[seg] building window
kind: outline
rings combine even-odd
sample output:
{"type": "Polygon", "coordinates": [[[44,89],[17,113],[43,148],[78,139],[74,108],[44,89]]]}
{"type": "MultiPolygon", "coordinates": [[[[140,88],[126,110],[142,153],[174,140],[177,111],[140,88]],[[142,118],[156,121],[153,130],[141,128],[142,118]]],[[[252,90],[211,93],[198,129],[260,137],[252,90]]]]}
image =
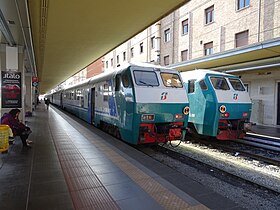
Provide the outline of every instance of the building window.
{"type": "Polygon", "coordinates": [[[117,55],[117,65],[119,62],[119,55],[117,55]]]}
{"type": "Polygon", "coordinates": [[[143,42],[141,43],[140,44],[140,53],[143,53],[143,48],[144,50],[143,46],[143,42]]]}
{"type": "Polygon", "coordinates": [[[113,58],[111,58],[111,66],[113,66],[113,58]]]}
{"type": "Polygon", "coordinates": [[[155,37],[154,35],[151,39],[151,48],[154,49],[155,47],[155,37]]]}
{"type": "Polygon", "coordinates": [[[209,42],[209,43],[204,44],[204,55],[207,56],[205,55],[209,55],[213,54],[213,42],[209,42]]]}
{"type": "Polygon", "coordinates": [[[212,23],[214,20],[214,5],[210,7],[205,10],[206,24],[212,23]]]}
{"type": "Polygon", "coordinates": [[[235,34],[235,46],[236,48],[239,47],[243,46],[248,45],[248,30],[235,34]]]}
{"type": "Polygon", "coordinates": [[[250,0],[237,0],[237,4],[239,4],[237,6],[238,10],[242,9],[249,6],[250,2],[250,0]]]}
{"type": "Polygon", "coordinates": [[[123,52],[123,61],[127,60],[126,59],[126,52],[123,52]]]}
{"type": "Polygon", "coordinates": [[[131,51],[131,57],[134,57],[134,48],[132,47],[130,51],[131,51]]]}
{"type": "Polygon", "coordinates": [[[106,68],[108,68],[108,61],[106,61],[106,68]]]}
{"type": "Polygon", "coordinates": [[[185,51],[181,51],[181,61],[185,61],[188,60],[188,50],[183,50],[185,51]]]}
{"type": "Polygon", "coordinates": [[[164,40],[165,42],[169,42],[171,40],[171,36],[170,29],[168,29],[164,31],[164,40]]]}
{"type": "Polygon", "coordinates": [[[169,54],[168,56],[164,56],[164,64],[165,66],[169,65],[169,54]]]}
{"type": "Polygon", "coordinates": [[[188,33],[188,19],[187,19],[183,21],[182,22],[182,35],[184,35],[188,33]]]}

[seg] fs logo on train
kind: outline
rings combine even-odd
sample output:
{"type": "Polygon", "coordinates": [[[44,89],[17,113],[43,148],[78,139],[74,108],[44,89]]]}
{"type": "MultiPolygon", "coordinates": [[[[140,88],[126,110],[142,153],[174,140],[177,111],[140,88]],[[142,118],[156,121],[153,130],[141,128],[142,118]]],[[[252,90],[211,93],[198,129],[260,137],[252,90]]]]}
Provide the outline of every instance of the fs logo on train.
{"type": "Polygon", "coordinates": [[[238,94],[233,94],[233,99],[236,100],[238,99],[238,94]]]}
{"type": "Polygon", "coordinates": [[[167,92],[163,92],[161,95],[161,100],[166,100],[167,98],[168,93],[167,92]]]}

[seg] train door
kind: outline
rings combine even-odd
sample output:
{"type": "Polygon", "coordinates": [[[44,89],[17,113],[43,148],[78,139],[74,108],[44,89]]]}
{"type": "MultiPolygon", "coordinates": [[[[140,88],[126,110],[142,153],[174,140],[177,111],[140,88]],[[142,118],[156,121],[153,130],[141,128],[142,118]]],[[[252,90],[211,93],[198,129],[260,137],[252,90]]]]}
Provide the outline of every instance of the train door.
{"type": "Polygon", "coordinates": [[[277,82],[277,125],[280,125],[280,82],[277,82]]]}
{"type": "Polygon", "coordinates": [[[95,88],[92,88],[91,91],[91,123],[94,124],[95,114],[95,88]]]}
{"type": "Polygon", "coordinates": [[[63,92],[61,92],[60,95],[60,107],[63,108],[63,92]]]}
{"type": "Polygon", "coordinates": [[[117,113],[121,114],[120,113],[120,108],[121,100],[120,102],[121,96],[120,98],[121,94],[120,92],[121,86],[121,76],[119,73],[117,76],[116,74],[115,81],[115,97],[117,108],[116,106],[117,110],[117,113]]]}

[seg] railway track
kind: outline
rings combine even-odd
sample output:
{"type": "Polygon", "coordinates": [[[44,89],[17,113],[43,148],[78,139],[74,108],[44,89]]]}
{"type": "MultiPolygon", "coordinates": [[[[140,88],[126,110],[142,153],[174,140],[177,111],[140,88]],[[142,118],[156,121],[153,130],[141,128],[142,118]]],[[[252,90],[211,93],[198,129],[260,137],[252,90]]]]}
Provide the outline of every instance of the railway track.
{"type": "MultiPolygon", "coordinates": [[[[272,174],[266,174],[259,170],[250,167],[243,164],[235,163],[228,160],[225,161],[221,158],[217,157],[216,159],[210,160],[213,157],[205,157],[204,154],[195,154],[189,155],[189,152],[182,152],[184,145],[182,145],[177,148],[172,147],[165,145],[161,146],[159,145],[152,148],[155,149],[154,150],[163,154],[173,159],[194,167],[209,173],[209,172],[213,175],[222,179],[226,179],[230,180],[234,179],[240,182],[245,182],[264,190],[269,191],[278,195],[279,195],[280,191],[280,176],[275,176],[272,174]],[[225,167],[226,164],[230,167],[225,167]],[[220,158],[220,164],[219,161],[220,158]]],[[[191,153],[195,153],[192,150],[191,153]]]]}
{"type": "Polygon", "coordinates": [[[248,133],[243,139],[239,139],[235,141],[238,142],[249,145],[266,149],[273,151],[280,152],[280,138],[263,135],[252,133],[248,133]]]}
{"type": "Polygon", "coordinates": [[[280,138],[275,137],[271,137],[257,134],[251,134],[246,135],[245,138],[232,141],[225,141],[211,140],[195,138],[189,140],[192,142],[205,145],[205,146],[225,152],[229,153],[236,156],[241,156],[262,162],[267,164],[274,165],[280,167],[280,138]]]}
{"type": "Polygon", "coordinates": [[[268,144],[260,144],[261,140],[259,138],[259,142],[257,145],[243,139],[244,140],[240,140],[228,142],[217,142],[203,140],[199,141],[200,145],[201,143],[208,147],[210,147],[214,149],[217,149],[223,152],[226,152],[233,155],[234,156],[242,156],[246,158],[250,158],[253,160],[280,167],[280,154],[278,151],[274,150],[267,149],[268,144]]]}
{"type": "Polygon", "coordinates": [[[280,177],[279,173],[280,161],[280,139],[274,138],[268,138],[267,136],[251,135],[247,135],[244,139],[236,141],[216,141],[199,139],[190,140],[190,143],[183,142],[177,147],[173,147],[169,145],[157,146],[154,149],[168,156],[185,164],[195,164],[194,168],[198,166],[203,170],[210,171],[214,171],[218,174],[223,174],[223,177],[233,177],[239,180],[243,180],[266,190],[280,194],[280,177]],[[263,171],[262,167],[266,167],[275,169],[275,173],[265,172],[263,171]],[[214,151],[212,154],[205,151],[214,151]],[[234,159],[238,160],[240,161],[235,161],[234,159]]]}
{"type": "Polygon", "coordinates": [[[280,167],[280,160],[276,158],[267,157],[266,155],[251,153],[253,152],[247,151],[237,150],[229,147],[223,146],[222,149],[224,151],[232,153],[237,156],[237,155],[251,158],[258,161],[263,162],[268,164],[273,165],[280,167]]]}

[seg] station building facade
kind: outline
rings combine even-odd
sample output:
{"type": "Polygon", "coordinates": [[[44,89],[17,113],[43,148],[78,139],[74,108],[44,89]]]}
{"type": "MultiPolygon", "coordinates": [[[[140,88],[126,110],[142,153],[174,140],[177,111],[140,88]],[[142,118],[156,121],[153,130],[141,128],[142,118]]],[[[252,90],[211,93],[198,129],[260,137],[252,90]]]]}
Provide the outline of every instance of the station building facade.
{"type": "Polygon", "coordinates": [[[217,0],[192,0],[164,18],[158,21],[104,56],[103,60],[104,68],[104,72],[128,62],[137,61],[158,64],[175,68],[181,71],[185,71],[202,68],[211,69],[237,75],[241,77],[253,102],[252,116],[251,121],[259,124],[276,126],[280,124],[280,0],[225,0],[221,1],[217,0]]]}

